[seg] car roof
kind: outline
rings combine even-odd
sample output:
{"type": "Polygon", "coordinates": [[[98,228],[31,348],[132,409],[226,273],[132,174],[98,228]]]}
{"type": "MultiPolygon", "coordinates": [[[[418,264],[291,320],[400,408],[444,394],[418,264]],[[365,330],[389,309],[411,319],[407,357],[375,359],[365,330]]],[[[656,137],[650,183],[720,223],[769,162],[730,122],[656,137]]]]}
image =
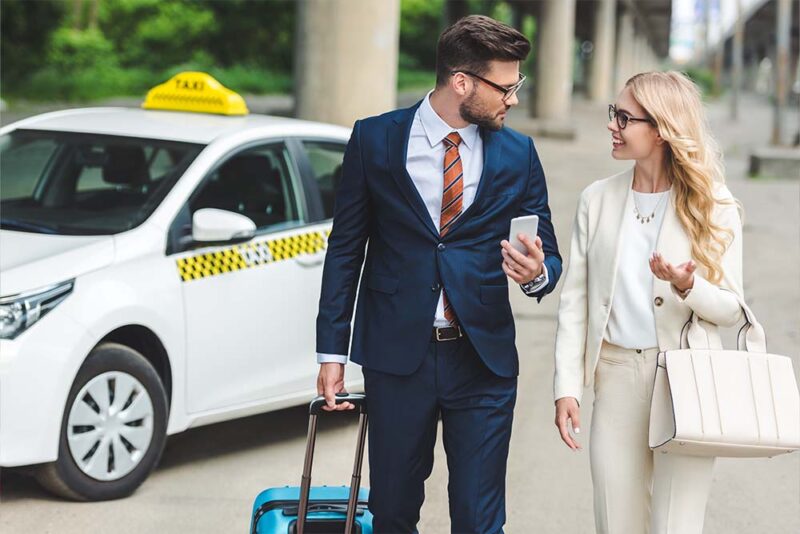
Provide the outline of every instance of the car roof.
{"type": "Polygon", "coordinates": [[[178,111],[160,111],[131,108],[104,108],[98,107],[59,111],[33,116],[10,125],[2,131],[20,128],[53,131],[88,133],[207,144],[215,140],[251,129],[262,129],[265,136],[287,137],[294,136],[327,137],[345,140],[349,135],[350,129],[334,125],[288,118],[254,114],[243,116],[230,116],[178,111]]]}

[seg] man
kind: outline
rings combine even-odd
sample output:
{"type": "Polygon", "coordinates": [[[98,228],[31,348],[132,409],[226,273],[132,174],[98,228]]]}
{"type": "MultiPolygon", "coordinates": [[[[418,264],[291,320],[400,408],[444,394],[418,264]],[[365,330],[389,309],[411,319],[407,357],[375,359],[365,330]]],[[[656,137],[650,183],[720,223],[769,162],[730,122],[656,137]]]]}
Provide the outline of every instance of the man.
{"type": "Polygon", "coordinates": [[[562,270],[549,210],[544,175],[531,139],[502,126],[509,108],[518,103],[516,94],[524,80],[518,70],[531,45],[518,31],[484,16],[468,16],[444,31],[437,46],[437,87],[415,106],[356,122],[344,159],[324,271],[317,328],[318,390],[328,400],[328,409],[350,409],[350,404],[335,405],[334,394],[342,391],[357,284],[363,266],[350,357],[362,366],[369,409],[370,508],[376,533],[414,533],[424,498],[424,482],[431,472],[438,417],[442,419],[450,480],[448,484],[452,532],[500,533],[505,522],[505,475],[518,371],[514,324],[508,297],[508,275],[530,296],[540,299],[554,289],[562,270]],[[533,214],[539,215],[539,238],[524,241],[528,255],[517,252],[506,240],[512,217],[533,214]]]}

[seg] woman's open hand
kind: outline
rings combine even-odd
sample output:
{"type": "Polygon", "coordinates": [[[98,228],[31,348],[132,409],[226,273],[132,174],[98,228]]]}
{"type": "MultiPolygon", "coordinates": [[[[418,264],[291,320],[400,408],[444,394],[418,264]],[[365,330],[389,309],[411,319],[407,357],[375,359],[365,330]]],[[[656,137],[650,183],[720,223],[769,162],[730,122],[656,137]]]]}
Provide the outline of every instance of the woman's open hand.
{"type": "Polygon", "coordinates": [[[660,253],[654,252],[649,261],[651,270],[655,276],[661,280],[669,282],[679,291],[684,292],[692,288],[694,283],[694,272],[696,268],[694,261],[690,260],[677,266],[674,266],[665,260],[660,253]]]}

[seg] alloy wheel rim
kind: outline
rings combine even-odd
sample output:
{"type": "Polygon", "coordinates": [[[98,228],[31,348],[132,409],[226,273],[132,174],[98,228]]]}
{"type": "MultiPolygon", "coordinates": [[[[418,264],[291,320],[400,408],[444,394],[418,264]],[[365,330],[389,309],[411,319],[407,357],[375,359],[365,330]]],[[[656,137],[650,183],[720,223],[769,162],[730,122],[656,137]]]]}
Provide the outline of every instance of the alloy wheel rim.
{"type": "Polygon", "coordinates": [[[95,377],[85,384],[73,401],[67,421],[67,440],[73,461],[85,475],[100,481],[111,481],[120,479],[135,469],[146,453],[152,441],[154,413],[153,404],[149,394],[141,382],[131,375],[120,371],[109,371],[95,377]]]}

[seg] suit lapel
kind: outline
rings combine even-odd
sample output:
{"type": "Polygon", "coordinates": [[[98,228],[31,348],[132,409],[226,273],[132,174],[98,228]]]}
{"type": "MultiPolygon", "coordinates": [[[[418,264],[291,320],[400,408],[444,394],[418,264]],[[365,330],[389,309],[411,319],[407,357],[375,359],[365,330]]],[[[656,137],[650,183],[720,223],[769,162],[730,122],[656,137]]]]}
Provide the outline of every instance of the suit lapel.
{"type": "Polygon", "coordinates": [[[439,233],[435,227],[425,204],[407,171],[406,164],[410,133],[416,111],[421,102],[405,110],[389,127],[387,139],[388,143],[388,157],[391,174],[408,202],[426,228],[438,237],[439,233]]]}
{"type": "Polygon", "coordinates": [[[492,132],[481,128],[481,134],[483,142],[483,159],[484,163],[475,198],[470,206],[459,217],[452,225],[448,235],[452,235],[467,219],[485,194],[485,191],[490,187],[490,183],[496,174],[499,163],[502,150],[502,144],[498,135],[494,132],[492,132]]]}

